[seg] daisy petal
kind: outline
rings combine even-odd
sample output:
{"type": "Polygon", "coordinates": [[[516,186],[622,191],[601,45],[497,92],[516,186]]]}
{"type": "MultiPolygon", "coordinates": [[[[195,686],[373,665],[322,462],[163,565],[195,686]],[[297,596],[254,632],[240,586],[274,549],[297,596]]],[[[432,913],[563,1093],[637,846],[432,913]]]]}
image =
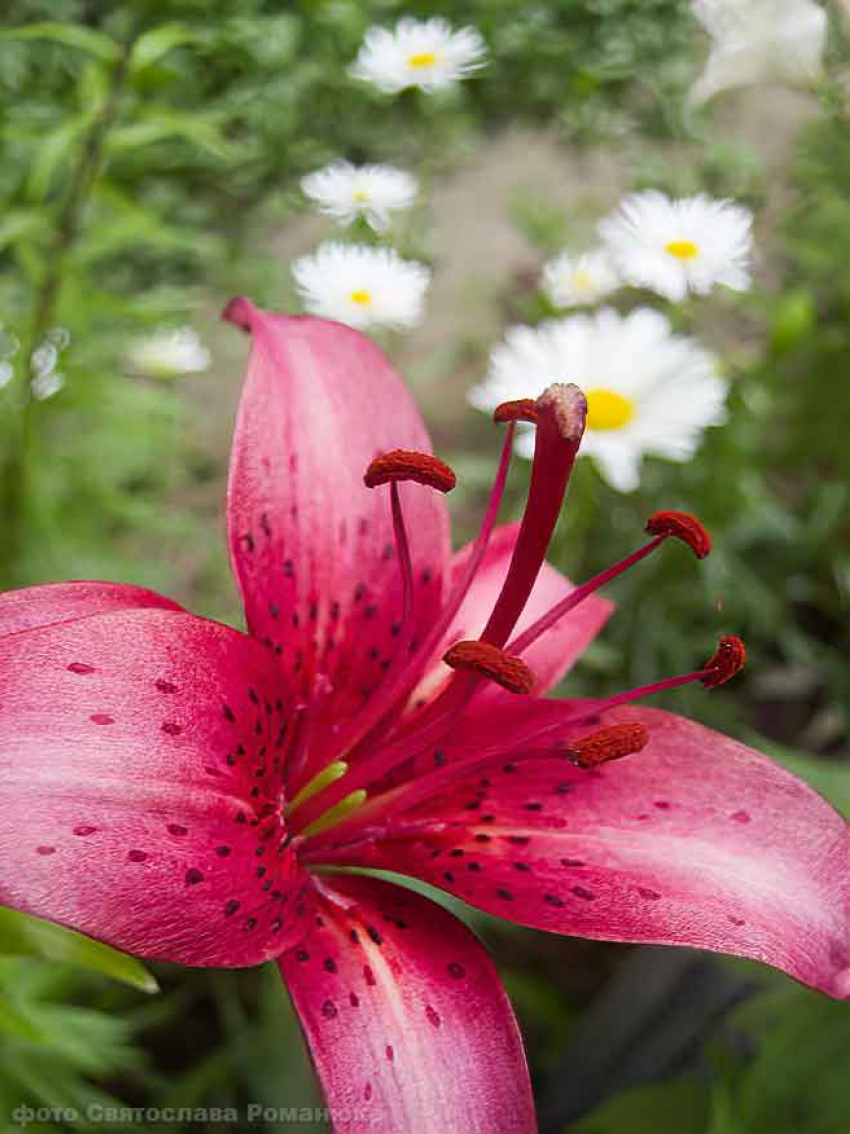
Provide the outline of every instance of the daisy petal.
{"type": "Polygon", "coordinates": [[[490,1134],[496,1128],[516,1134],[533,1134],[536,1128],[527,1067],[515,1019],[496,972],[480,944],[460,922],[437,905],[406,890],[376,880],[335,877],[309,937],[279,958],[281,970],[301,1020],[337,1134],[354,1134],[363,1130],[421,1131],[430,1134],[490,1134]]]}

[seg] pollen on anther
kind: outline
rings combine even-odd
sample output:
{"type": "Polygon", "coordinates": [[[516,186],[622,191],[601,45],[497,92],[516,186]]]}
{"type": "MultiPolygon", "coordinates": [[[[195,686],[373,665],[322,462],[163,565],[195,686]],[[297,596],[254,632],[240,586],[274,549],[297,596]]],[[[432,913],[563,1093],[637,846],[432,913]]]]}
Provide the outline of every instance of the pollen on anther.
{"type": "Polygon", "coordinates": [[[447,493],[455,487],[456,481],[455,474],[449,466],[432,455],[420,452],[397,449],[383,454],[372,461],[364,474],[364,482],[367,487],[372,488],[391,482],[410,481],[447,493]]]}
{"type": "Polygon", "coordinates": [[[498,424],[521,421],[535,424],[538,419],[538,411],[534,400],[529,398],[504,402],[497,406],[493,415],[494,422],[498,424]]]}
{"type": "Polygon", "coordinates": [[[452,669],[471,670],[495,682],[510,692],[517,694],[529,694],[536,684],[536,676],[522,659],[508,654],[491,643],[475,640],[463,640],[454,644],[443,657],[443,661],[452,669]]]}
{"type": "Polygon", "coordinates": [[[712,550],[711,538],[701,523],[688,513],[675,511],[661,511],[650,516],[645,526],[647,533],[657,536],[672,536],[687,544],[698,559],[705,559],[712,550]]]}
{"type": "Polygon", "coordinates": [[[732,678],[743,668],[746,658],[746,650],[742,640],[734,636],[729,636],[721,639],[713,656],[705,663],[700,681],[706,689],[711,689],[723,684],[732,678]]]}
{"type": "Polygon", "coordinates": [[[620,724],[603,728],[586,736],[572,741],[567,751],[568,758],[575,764],[584,769],[594,768],[602,764],[617,760],[640,751],[648,743],[649,735],[644,725],[638,722],[624,722],[620,724]]]}

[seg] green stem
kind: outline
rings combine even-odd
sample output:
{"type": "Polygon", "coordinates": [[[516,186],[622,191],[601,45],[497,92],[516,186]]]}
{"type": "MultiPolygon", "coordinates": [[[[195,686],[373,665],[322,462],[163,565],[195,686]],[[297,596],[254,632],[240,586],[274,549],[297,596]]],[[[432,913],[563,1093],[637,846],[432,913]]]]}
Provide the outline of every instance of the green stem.
{"type": "Polygon", "coordinates": [[[45,259],[45,271],[36,294],[29,333],[22,344],[21,353],[23,384],[19,392],[17,428],[12,438],[3,477],[2,496],[6,551],[2,570],[7,582],[15,582],[30,502],[28,471],[36,439],[31,382],[34,375],[31,361],[33,353],[44,340],[54,321],[57,304],[61,291],[64,263],[79,234],[87,204],[101,168],[106,137],[116,119],[135,38],[124,44],[121,56],[113,67],[106,98],[100,111],[91,124],[57,216],[52,238],[45,259]]]}

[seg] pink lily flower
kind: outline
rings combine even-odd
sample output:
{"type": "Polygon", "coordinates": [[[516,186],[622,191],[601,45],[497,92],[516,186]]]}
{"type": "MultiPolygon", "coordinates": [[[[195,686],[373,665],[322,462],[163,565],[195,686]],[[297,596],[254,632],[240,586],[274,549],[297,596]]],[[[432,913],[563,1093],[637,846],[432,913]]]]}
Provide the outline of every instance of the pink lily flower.
{"type": "Polygon", "coordinates": [[[369,875],[376,867],[424,881],[518,924],[593,938],[696,946],[757,959],[833,996],[850,996],[848,825],[816,792],[754,751],[683,718],[631,704],[649,693],[691,680],[717,686],[741,667],[744,647],[731,637],[695,672],[595,702],[545,699],[613,611],[596,589],[674,537],[704,557],[711,544],[696,520],[675,512],[651,517],[647,544],[584,586],[574,587],[544,560],[584,428],[585,398],[574,386],[553,386],[536,400],[499,407],[507,437],[479,538],[451,556],[444,496],[455,477],[435,456],[413,400],[383,355],[366,337],[337,323],[263,313],[241,298],[230,303],[224,317],[253,334],[253,346],[233,444],[228,501],[229,550],[245,606],[248,634],[189,614],[168,599],[136,587],[86,581],[40,586],[0,596],[0,902],[82,931],[139,956],[205,966],[247,966],[275,958],[299,1014],[337,1131],[534,1131],[533,1101],[518,1027],[496,973],[479,942],[454,916],[417,893],[369,875]],[[536,424],[536,451],[522,524],[495,525],[517,419],[536,424]]]}

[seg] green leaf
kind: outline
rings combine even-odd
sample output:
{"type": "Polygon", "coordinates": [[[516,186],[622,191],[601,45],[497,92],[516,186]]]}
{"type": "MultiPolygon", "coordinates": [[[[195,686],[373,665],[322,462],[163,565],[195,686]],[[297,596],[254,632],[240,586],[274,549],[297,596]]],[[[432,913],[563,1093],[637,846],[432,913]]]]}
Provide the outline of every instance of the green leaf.
{"type": "Polygon", "coordinates": [[[22,237],[30,235],[36,232],[44,226],[45,220],[43,214],[35,210],[17,210],[5,213],[0,220],[0,250],[14,243],[22,237]]]}
{"type": "Polygon", "coordinates": [[[149,114],[144,120],[113,130],[108,137],[106,147],[110,153],[119,153],[173,138],[181,138],[223,160],[232,159],[236,150],[224,140],[216,127],[210,122],[200,118],[176,114],[170,111],[158,110],[149,114]]]}
{"type": "Polygon", "coordinates": [[[197,31],[178,23],[168,23],[159,26],[144,34],[138,39],[131,53],[130,62],[131,74],[135,75],[159,61],[162,57],[175,48],[198,40],[200,35],[197,31]]]}
{"type": "Polygon", "coordinates": [[[27,180],[27,194],[30,199],[41,200],[47,196],[59,168],[69,156],[86,125],[85,119],[77,118],[66,122],[48,135],[38,151],[27,180]]]}
{"type": "Polygon", "coordinates": [[[0,907],[0,955],[31,956],[78,965],[120,981],[142,991],[152,993],[159,990],[156,980],[137,959],[76,932],[4,907],[0,907]]]}
{"type": "Polygon", "coordinates": [[[0,33],[0,39],[33,40],[46,40],[59,43],[82,50],[107,62],[115,62],[121,57],[121,48],[119,44],[103,33],[95,30],[77,25],[49,22],[42,22],[5,30],[0,33]]]}
{"type": "Polygon", "coordinates": [[[0,1033],[15,1037],[37,1042],[42,1040],[43,1034],[29,1019],[26,1015],[4,997],[0,996],[0,1033]]]}
{"type": "Polygon", "coordinates": [[[708,1099],[705,1087],[694,1080],[683,1078],[632,1089],[604,1103],[576,1124],[569,1127],[570,1134],[654,1134],[677,1131],[698,1134],[706,1130],[708,1118],[708,1099]]]}

